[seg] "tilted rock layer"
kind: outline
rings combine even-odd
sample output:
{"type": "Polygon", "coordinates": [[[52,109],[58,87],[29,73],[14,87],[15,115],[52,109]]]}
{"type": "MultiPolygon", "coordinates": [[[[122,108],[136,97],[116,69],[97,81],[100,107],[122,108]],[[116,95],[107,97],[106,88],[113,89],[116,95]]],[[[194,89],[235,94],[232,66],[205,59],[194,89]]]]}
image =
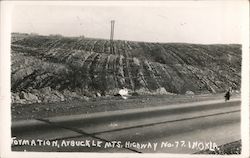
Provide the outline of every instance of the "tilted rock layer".
{"type": "Polygon", "coordinates": [[[120,88],[127,87],[129,91],[144,94],[181,94],[192,93],[196,94],[203,93],[212,93],[223,92],[230,87],[235,90],[240,90],[241,76],[241,45],[237,44],[230,44],[226,45],[220,44],[209,45],[178,43],[155,43],[124,41],[118,40],[113,42],[114,52],[110,53],[110,40],[73,37],[47,36],[32,35],[12,33],[11,56],[12,63],[11,70],[11,86],[13,94],[28,96],[34,100],[37,96],[39,101],[48,100],[48,93],[56,95],[52,100],[59,101],[63,101],[68,98],[80,98],[84,96],[90,97],[112,95],[116,94],[120,88]],[[43,92],[48,86],[50,90],[43,92]],[[34,89],[37,95],[34,94],[34,89]]]}

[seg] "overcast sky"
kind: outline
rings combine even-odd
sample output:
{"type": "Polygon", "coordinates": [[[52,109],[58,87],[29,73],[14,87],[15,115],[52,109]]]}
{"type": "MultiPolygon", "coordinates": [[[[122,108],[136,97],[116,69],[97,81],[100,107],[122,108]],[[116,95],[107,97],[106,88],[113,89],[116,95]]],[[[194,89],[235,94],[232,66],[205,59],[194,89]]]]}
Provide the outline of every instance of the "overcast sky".
{"type": "Polygon", "coordinates": [[[111,4],[95,5],[91,4],[77,5],[17,5],[13,8],[12,15],[12,32],[37,33],[44,35],[53,34],[61,34],[67,36],[76,36],[83,35],[88,37],[109,39],[110,35],[110,21],[115,19],[115,31],[114,38],[117,39],[137,41],[160,42],[174,42],[197,43],[240,43],[241,39],[242,15],[242,3],[239,1],[224,1],[220,2],[216,1],[208,2],[193,1],[183,2],[163,2],[156,4],[151,3],[147,4],[137,4],[132,3],[128,5],[111,4]]]}

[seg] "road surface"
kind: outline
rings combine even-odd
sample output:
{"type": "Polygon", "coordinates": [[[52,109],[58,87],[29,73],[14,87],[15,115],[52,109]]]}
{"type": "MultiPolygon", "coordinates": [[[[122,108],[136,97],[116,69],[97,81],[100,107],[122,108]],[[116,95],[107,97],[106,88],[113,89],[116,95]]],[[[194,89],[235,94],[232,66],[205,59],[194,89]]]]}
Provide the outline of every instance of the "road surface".
{"type": "Polygon", "coordinates": [[[109,112],[101,112],[92,114],[68,116],[48,118],[38,118],[34,120],[13,122],[12,125],[12,151],[40,151],[53,152],[57,151],[66,152],[117,152],[126,153],[130,152],[135,153],[195,153],[205,149],[214,150],[220,145],[238,140],[240,139],[240,99],[235,99],[227,102],[220,100],[207,101],[174,105],[170,105],[159,107],[155,107],[140,109],[133,109],[109,112]]]}

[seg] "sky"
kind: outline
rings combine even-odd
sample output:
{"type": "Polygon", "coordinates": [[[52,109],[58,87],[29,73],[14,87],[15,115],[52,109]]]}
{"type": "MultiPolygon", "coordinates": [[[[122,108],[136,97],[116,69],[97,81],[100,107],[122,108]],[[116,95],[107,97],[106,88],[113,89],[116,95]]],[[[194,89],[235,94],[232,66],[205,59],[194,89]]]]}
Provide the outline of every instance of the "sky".
{"type": "Polygon", "coordinates": [[[138,3],[106,3],[99,1],[99,3],[84,3],[80,5],[59,3],[27,4],[15,5],[12,11],[12,19],[11,26],[12,32],[31,33],[37,33],[42,35],[59,34],[66,36],[78,36],[83,35],[86,37],[110,39],[110,21],[115,19],[115,24],[114,39],[151,42],[167,42],[198,43],[210,44],[219,43],[241,43],[242,35],[241,31],[242,25],[242,5],[241,1],[179,1],[175,2],[171,1],[167,2],[162,1],[157,3],[150,2],[138,3]]]}

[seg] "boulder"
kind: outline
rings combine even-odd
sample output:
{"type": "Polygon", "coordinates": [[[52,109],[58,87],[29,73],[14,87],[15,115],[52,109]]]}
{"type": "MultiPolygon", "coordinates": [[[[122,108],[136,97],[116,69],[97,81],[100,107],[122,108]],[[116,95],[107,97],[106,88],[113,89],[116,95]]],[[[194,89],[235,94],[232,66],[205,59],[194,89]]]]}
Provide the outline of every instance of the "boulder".
{"type": "Polygon", "coordinates": [[[168,93],[164,87],[161,87],[157,89],[156,92],[156,93],[161,95],[168,94],[168,93]]]}
{"type": "Polygon", "coordinates": [[[58,98],[58,96],[54,94],[49,94],[51,95],[45,95],[42,97],[42,101],[45,102],[60,102],[61,100],[59,96],[58,98]]]}
{"type": "Polygon", "coordinates": [[[40,92],[46,94],[50,94],[51,92],[51,88],[49,87],[45,87],[41,89],[40,88],[40,92]]]}
{"type": "Polygon", "coordinates": [[[193,95],[196,94],[192,91],[186,91],[185,94],[188,95],[193,95]]]}
{"type": "Polygon", "coordinates": [[[20,99],[22,99],[26,101],[28,102],[26,103],[36,103],[40,101],[37,96],[33,94],[28,92],[29,93],[27,93],[23,91],[19,94],[20,99]]]}
{"type": "Polygon", "coordinates": [[[84,95],[79,95],[78,93],[74,91],[65,90],[61,93],[63,93],[64,97],[70,100],[75,98],[76,99],[82,99],[82,96],[84,95]]]}
{"type": "Polygon", "coordinates": [[[64,95],[59,92],[60,91],[55,90],[54,92],[53,90],[53,94],[54,94],[61,99],[59,100],[61,101],[65,101],[65,99],[64,95]]]}
{"type": "Polygon", "coordinates": [[[20,99],[25,99],[26,97],[26,95],[28,94],[23,91],[22,90],[20,94],[19,92],[19,95],[20,99]]]}
{"type": "Polygon", "coordinates": [[[19,95],[17,93],[13,93],[12,91],[11,96],[11,102],[14,103],[18,102],[20,99],[19,95]]]}
{"type": "Polygon", "coordinates": [[[81,97],[86,101],[89,101],[89,97],[85,96],[81,97]]]}
{"type": "Polygon", "coordinates": [[[128,89],[126,88],[122,88],[124,89],[119,90],[119,93],[123,99],[127,99],[129,95],[128,94],[128,89]]]}
{"type": "Polygon", "coordinates": [[[97,97],[101,97],[101,95],[98,91],[96,94],[97,97]]]}

